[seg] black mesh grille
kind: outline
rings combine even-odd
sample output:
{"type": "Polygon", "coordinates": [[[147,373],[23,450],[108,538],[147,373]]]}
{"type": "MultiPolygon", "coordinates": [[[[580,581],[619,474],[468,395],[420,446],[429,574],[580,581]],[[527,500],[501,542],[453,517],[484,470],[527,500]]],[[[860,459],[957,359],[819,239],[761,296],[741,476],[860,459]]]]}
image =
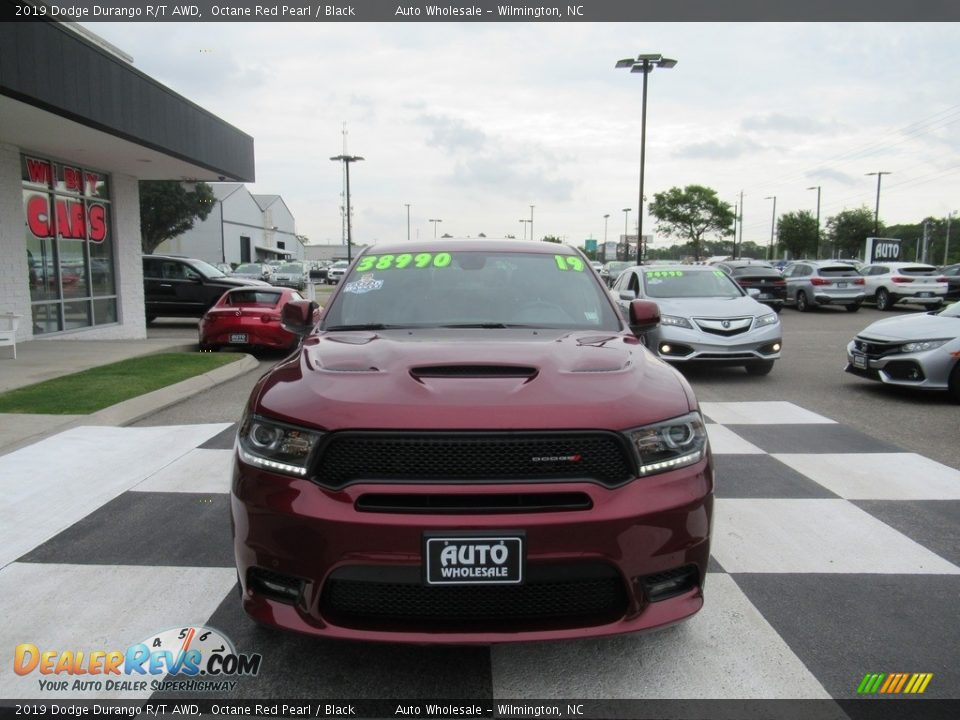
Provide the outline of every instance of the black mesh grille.
{"type": "Polygon", "coordinates": [[[854,345],[857,350],[873,358],[879,358],[888,355],[898,353],[903,341],[895,342],[888,342],[866,339],[857,336],[854,340],[854,345]]]}
{"type": "Polygon", "coordinates": [[[490,630],[516,628],[562,628],[604,623],[622,617],[627,607],[628,597],[622,580],[616,570],[607,566],[585,565],[581,573],[570,567],[553,578],[546,577],[528,581],[522,585],[482,585],[431,587],[416,581],[398,582],[377,582],[330,577],[325,584],[320,603],[322,615],[337,624],[354,627],[434,630],[449,629],[490,630]]]}
{"type": "Polygon", "coordinates": [[[447,433],[427,432],[403,433],[351,431],[331,434],[320,448],[313,469],[313,478],[322,485],[337,488],[356,481],[434,482],[534,481],[572,479],[592,480],[611,487],[622,484],[634,476],[624,438],[614,433],[600,432],[509,433],[447,433]]]}
{"type": "Polygon", "coordinates": [[[530,378],[537,374],[536,368],[524,366],[494,365],[445,365],[443,366],[427,366],[411,368],[410,374],[416,378],[437,377],[480,377],[484,378],[491,377],[530,378]]]}
{"type": "Polygon", "coordinates": [[[586,493],[520,493],[498,494],[418,494],[368,493],[360,496],[355,503],[356,510],[364,512],[454,514],[495,513],[514,513],[576,511],[589,510],[592,506],[592,501],[586,493]]]}

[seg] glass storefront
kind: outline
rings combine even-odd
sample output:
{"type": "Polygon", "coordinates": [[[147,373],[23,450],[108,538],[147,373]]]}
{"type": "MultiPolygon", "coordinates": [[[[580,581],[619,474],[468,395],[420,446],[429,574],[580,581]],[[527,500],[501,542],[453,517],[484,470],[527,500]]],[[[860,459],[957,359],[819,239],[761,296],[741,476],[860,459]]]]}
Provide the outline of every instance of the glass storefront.
{"type": "Polygon", "coordinates": [[[21,155],[24,209],[26,218],[27,262],[32,309],[34,334],[45,334],[117,322],[117,300],[109,177],[101,172],[29,155],[21,155]]]}

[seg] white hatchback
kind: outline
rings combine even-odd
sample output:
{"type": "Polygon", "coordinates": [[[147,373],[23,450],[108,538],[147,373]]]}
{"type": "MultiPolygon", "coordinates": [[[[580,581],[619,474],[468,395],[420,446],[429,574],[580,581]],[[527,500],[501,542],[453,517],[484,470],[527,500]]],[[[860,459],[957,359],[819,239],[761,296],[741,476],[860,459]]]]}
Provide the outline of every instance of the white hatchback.
{"type": "Polygon", "coordinates": [[[902,302],[922,305],[930,309],[940,307],[943,303],[948,287],[947,281],[934,266],[921,263],[890,262],[867,265],[860,270],[860,274],[864,277],[866,300],[875,302],[877,309],[883,311],[891,309],[895,304],[902,302]]]}

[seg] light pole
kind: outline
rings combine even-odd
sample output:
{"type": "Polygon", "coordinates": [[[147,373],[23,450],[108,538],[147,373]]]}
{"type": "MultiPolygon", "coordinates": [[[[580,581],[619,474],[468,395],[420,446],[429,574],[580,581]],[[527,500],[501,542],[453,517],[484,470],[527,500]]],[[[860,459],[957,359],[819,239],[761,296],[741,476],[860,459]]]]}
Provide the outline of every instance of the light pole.
{"type": "Polygon", "coordinates": [[[629,58],[617,61],[616,68],[629,68],[632,73],[643,73],[641,139],[640,178],[638,200],[638,239],[636,261],[637,265],[643,265],[643,245],[641,240],[642,236],[644,189],[646,121],[647,97],[647,78],[650,72],[656,67],[667,69],[671,68],[678,64],[676,60],[665,58],[660,54],[639,54],[636,59],[629,58]]]}
{"type": "Polygon", "coordinates": [[[945,244],[943,265],[946,266],[948,263],[948,256],[950,237],[950,231],[951,221],[956,211],[952,211],[947,214],[947,221],[946,240],[945,244]]]}
{"type": "Polygon", "coordinates": [[[407,240],[409,243],[410,239],[410,209],[411,205],[409,204],[405,204],[407,211],[407,240]]]}
{"type": "MultiPolygon", "coordinates": [[[[519,222],[523,224],[524,232],[524,240],[528,239],[527,238],[527,226],[532,223],[529,219],[520,219],[519,222]]],[[[531,231],[531,240],[532,238],[532,229],[531,231]]]]}
{"type": "MultiPolygon", "coordinates": [[[[631,208],[624,208],[623,211],[625,214],[625,223],[624,240],[624,244],[628,252],[629,249],[628,234],[628,218],[631,208]]],[[[618,248],[617,259],[620,260],[619,247],[619,243],[618,248]]]]}
{"type": "Polygon", "coordinates": [[[443,219],[428,219],[428,223],[429,222],[434,224],[434,239],[438,238],[437,237],[437,224],[443,221],[441,220],[443,219]]]}
{"type": "Polygon", "coordinates": [[[771,230],[770,243],[768,247],[767,260],[771,260],[772,258],[774,238],[775,234],[776,212],[776,196],[768,196],[763,199],[773,199],[773,206],[771,226],[771,230]]]}
{"type": "Polygon", "coordinates": [[[603,216],[605,222],[604,227],[604,242],[601,254],[602,261],[606,263],[606,249],[608,233],[608,220],[610,216],[608,213],[603,216]]]}
{"type": "Polygon", "coordinates": [[[343,162],[345,167],[346,212],[347,228],[347,242],[348,262],[352,261],[351,247],[352,243],[351,212],[349,170],[350,163],[364,160],[364,158],[359,156],[352,156],[344,154],[329,158],[332,161],[343,162]]]}
{"type": "Polygon", "coordinates": [[[892,174],[891,172],[885,171],[878,171],[864,174],[867,176],[877,175],[877,189],[876,198],[875,219],[874,234],[875,236],[879,234],[879,206],[880,196],[881,180],[883,175],[892,174]]]}
{"type": "Polygon", "coordinates": [[[530,239],[532,240],[534,239],[533,230],[533,217],[534,213],[533,213],[535,205],[530,205],[530,217],[529,221],[530,229],[530,239]]]}
{"type": "Polygon", "coordinates": [[[738,207],[737,201],[735,199],[734,210],[733,235],[733,243],[731,259],[736,259],[737,235],[738,207]]]}
{"type": "Polygon", "coordinates": [[[809,190],[817,189],[817,209],[816,216],[817,228],[815,250],[814,259],[819,259],[820,231],[820,218],[821,196],[821,186],[813,186],[806,188],[809,190]]]}

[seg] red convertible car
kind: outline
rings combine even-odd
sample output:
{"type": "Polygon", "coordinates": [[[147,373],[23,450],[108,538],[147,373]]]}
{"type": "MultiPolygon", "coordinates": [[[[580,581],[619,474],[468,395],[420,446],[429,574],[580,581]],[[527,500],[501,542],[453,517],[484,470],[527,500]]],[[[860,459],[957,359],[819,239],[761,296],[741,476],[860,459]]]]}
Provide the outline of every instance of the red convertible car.
{"type": "Polygon", "coordinates": [[[299,344],[299,337],[281,327],[281,310],[287,302],[305,300],[296,290],[276,287],[240,287],[228,291],[206,312],[199,324],[199,346],[202,351],[214,351],[226,346],[241,347],[259,347],[275,349],[293,349],[299,344]]]}

